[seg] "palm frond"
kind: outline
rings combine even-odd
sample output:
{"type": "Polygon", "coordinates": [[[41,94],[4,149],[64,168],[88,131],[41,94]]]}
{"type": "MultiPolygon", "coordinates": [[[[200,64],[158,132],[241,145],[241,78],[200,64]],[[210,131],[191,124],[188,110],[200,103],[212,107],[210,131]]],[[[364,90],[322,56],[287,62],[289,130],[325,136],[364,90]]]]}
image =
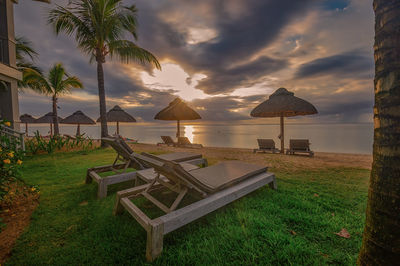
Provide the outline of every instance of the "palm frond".
{"type": "Polygon", "coordinates": [[[98,61],[105,62],[105,58],[109,53],[111,56],[118,57],[122,62],[136,61],[142,63],[150,63],[160,69],[160,65],[154,55],[133,43],[128,40],[124,40],[126,31],[130,33],[135,41],[137,38],[137,10],[135,5],[125,6],[122,4],[122,0],[71,0],[68,6],[64,7],[58,5],[49,12],[48,19],[48,23],[52,25],[57,35],[62,32],[68,35],[74,36],[80,49],[85,53],[89,55],[91,63],[95,59],[98,61]]]}
{"type": "Polygon", "coordinates": [[[146,50],[138,46],[134,43],[128,40],[119,40],[108,43],[110,55],[112,57],[116,57],[120,60],[127,63],[134,61],[141,63],[141,64],[150,63],[158,69],[161,69],[161,66],[157,59],[153,54],[146,50]]]}
{"type": "Polygon", "coordinates": [[[35,91],[39,93],[46,94],[50,94],[52,91],[50,84],[48,83],[46,79],[42,74],[31,68],[26,68],[23,72],[23,79],[22,81],[25,86],[30,88],[35,91]]]}
{"type": "Polygon", "coordinates": [[[35,56],[39,55],[38,54],[34,49],[31,42],[23,37],[16,37],[16,58],[19,62],[19,60],[24,60],[25,56],[27,56],[32,60],[34,60],[35,56]]]}

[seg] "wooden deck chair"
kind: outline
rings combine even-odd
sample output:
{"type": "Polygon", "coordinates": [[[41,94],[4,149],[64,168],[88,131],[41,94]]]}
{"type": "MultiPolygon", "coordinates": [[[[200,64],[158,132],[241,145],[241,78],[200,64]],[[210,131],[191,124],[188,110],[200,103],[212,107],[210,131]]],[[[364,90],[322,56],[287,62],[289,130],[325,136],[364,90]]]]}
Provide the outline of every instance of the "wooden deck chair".
{"type": "MultiPolygon", "coordinates": [[[[158,174],[156,178],[149,184],[118,192],[116,204],[114,208],[114,215],[120,214],[126,209],[147,232],[146,257],[148,261],[152,261],[161,254],[163,247],[163,236],[237,199],[242,197],[267,184],[273,189],[277,189],[275,177],[273,173],[267,173],[267,167],[236,161],[227,161],[208,167],[187,171],[180,165],[171,161],[164,162],[150,157],[150,162],[158,174]],[[160,209],[167,214],[151,220],[143,211],[132,202],[132,198],[144,197],[160,209]],[[177,195],[170,207],[149,193],[161,190],[174,191],[177,195]],[[186,194],[190,194],[199,199],[199,200],[189,205],[178,208],[186,194]]],[[[139,156],[149,157],[146,153],[139,156]]]]}
{"type": "MultiPolygon", "coordinates": [[[[133,168],[137,170],[149,168],[150,167],[147,162],[136,158],[137,155],[123,139],[118,137],[109,137],[107,138],[102,138],[102,140],[111,146],[117,153],[117,155],[112,165],[108,165],[90,168],[87,171],[86,179],[85,183],[88,184],[94,180],[98,185],[98,198],[103,198],[107,196],[108,185],[120,183],[132,180],[136,180],[137,174],[136,172],[127,172],[127,168],[133,168]],[[114,174],[106,177],[102,177],[98,174],[105,172],[114,172],[114,174]]],[[[184,152],[176,152],[178,153],[173,153],[158,155],[157,157],[165,160],[169,160],[180,163],[181,162],[185,162],[194,165],[198,165],[207,166],[207,160],[200,154],[184,152]]]]}
{"type": "Polygon", "coordinates": [[[194,148],[201,148],[204,146],[201,144],[191,143],[189,139],[186,137],[178,137],[178,142],[177,146],[181,147],[194,148]]]}
{"type": "Polygon", "coordinates": [[[161,140],[162,138],[163,143],[157,143],[157,145],[161,145],[174,146],[174,147],[177,146],[177,143],[173,141],[173,139],[169,136],[161,136],[161,140]]]}
{"type": "Polygon", "coordinates": [[[253,150],[253,153],[262,152],[266,152],[279,153],[279,149],[276,148],[274,140],[270,139],[257,139],[258,144],[259,148],[253,150]]]}
{"type": "Polygon", "coordinates": [[[308,139],[290,139],[289,145],[289,149],[287,149],[286,154],[289,154],[293,155],[296,153],[305,153],[312,157],[314,156],[314,152],[310,150],[310,143],[308,139]]]}

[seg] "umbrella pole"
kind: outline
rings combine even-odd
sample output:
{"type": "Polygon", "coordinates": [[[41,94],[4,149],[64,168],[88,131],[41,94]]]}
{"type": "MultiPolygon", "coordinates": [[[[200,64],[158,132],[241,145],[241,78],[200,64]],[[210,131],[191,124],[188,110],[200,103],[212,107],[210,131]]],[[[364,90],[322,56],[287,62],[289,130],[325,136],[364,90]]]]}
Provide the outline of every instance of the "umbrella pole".
{"type": "Polygon", "coordinates": [[[79,125],[78,123],[77,128],[76,136],[80,136],[80,123],[79,125]]]}
{"type": "Polygon", "coordinates": [[[117,121],[117,135],[119,135],[119,121],[117,121]]]}
{"type": "Polygon", "coordinates": [[[27,137],[28,135],[28,123],[25,123],[25,131],[27,137]]]}
{"type": "Polygon", "coordinates": [[[283,155],[284,151],[284,118],[282,115],[280,118],[280,131],[281,145],[281,149],[280,153],[282,153],[283,155]]]}
{"type": "Polygon", "coordinates": [[[180,136],[180,120],[177,120],[177,132],[176,137],[179,138],[180,136]]]}

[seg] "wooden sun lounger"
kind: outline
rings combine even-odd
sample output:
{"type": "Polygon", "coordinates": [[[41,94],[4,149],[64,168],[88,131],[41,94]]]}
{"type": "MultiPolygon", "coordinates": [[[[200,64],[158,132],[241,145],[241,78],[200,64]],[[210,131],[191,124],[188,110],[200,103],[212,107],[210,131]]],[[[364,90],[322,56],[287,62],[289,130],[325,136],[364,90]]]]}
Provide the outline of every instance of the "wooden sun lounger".
{"type": "MultiPolygon", "coordinates": [[[[277,189],[276,181],[274,174],[266,171],[267,167],[250,164],[238,161],[229,161],[208,167],[186,171],[182,165],[169,161],[164,163],[154,158],[143,158],[150,161],[157,174],[155,178],[151,183],[118,192],[114,212],[115,215],[120,214],[126,209],[147,232],[146,257],[148,261],[152,261],[161,254],[163,247],[163,239],[164,235],[177,229],[205,215],[238,199],[267,184],[273,189],[277,189]],[[133,198],[144,197],[160,209],[166,214],[153,219],[149,218],[143,211],[132,202],[133,198]],[[169,190],[177,193],[177,197],[171,205],[167,206],[150,194],[151,191],[169,190]],[[192,204],[178,208],[186,194],[190,194],[201,199],[192,204]]],[[[147,157],[146,153],[139,156],[147,157]]]]}
{"type": "Polygon", "coordinates": [[[258,144],[259,148],[253,150],[253,153],[262,152],[266,152],[279,153],[279,149],[276,148],[274,140],[270,139],[257,139],[258,144]]]}
{"type": "Polygon", "coordinates": [[[314,156],[314,152],[310,150],[310,143],[308,139],[290,139],[289,148],[288,150],[287,148],[286,154],[294,155],[296,153],[305,153],[312,157],[314,156]]]}
{"type": "MultiPolygon", "coordinates": [[[[101,138],[107,143],[118,153],[112,165],[99,166],[87,169],[86,182],[84,183],[89,184],[94,180],[98,185],[98,198],[103,198],[107,196],[108,185],[120,183],[132,180],[136,180],[137,176],[137,172],[127,172],[127,168],[133,168],[136,170],[146,169],[151,167],[145,163],[147,162],[140,159],[136,158],[137,153],[133,152],[129,145],[127,145],[123,139],[117,137],[115,138],[101,138]],[[116,174],[105,177],[101,177],[99,174],[105,172],[113,172],[116,174]]],[[[174,153],[164,154],[156,156],[158,158],[164,160],[170,160],[178,163],[183,162],[194,165],[199,165],[206,166],[208,161],[199,154],[184,152],[174,153]]]]}
{"type": "Polygon", "coordinates": [[[201,148],[204,146],[201,144],[191,143],[189,139],[186,137],[178,137],[178,142],[177,146],[181,147],[192,148],[201,148]]]}
{"type": "Polygon", "coordinates": [[[161,145],[174,146],[174,147],[177,146],[177,143],[173,141],[173,139],[169,136],[161,136],[161,140],[162,138],[163,143],[157,143],[157,145],[161,145]]]}

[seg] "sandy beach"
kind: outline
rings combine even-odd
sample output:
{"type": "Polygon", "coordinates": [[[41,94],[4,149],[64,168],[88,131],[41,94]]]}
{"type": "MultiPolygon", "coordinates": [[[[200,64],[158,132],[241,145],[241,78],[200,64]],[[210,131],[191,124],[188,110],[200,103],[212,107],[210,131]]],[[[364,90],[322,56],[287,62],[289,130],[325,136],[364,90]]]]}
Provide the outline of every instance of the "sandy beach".
{"type": "Polygon", "coordinates": [[[263,153],[254,154],[251,149],[228,148],[214,147],[205,147],[197,149],[181,148],[163,146],[159,146],[151,144],[130,144],[134,150],[159,153],[182,151],[200,153],[206,158],[207,158],[210,164],[226,160],[239,160],[257,164],[265,164],[269,166],[271,170],[277,169],[289,171],[290,172],[303,169],[317,169],[343,166],[349,168],[354,168],[371,169],[372,159],[372,155],[356,154],[334,153],[316,152],[313,158],[301,155],[287,155],[263,153]]]}

